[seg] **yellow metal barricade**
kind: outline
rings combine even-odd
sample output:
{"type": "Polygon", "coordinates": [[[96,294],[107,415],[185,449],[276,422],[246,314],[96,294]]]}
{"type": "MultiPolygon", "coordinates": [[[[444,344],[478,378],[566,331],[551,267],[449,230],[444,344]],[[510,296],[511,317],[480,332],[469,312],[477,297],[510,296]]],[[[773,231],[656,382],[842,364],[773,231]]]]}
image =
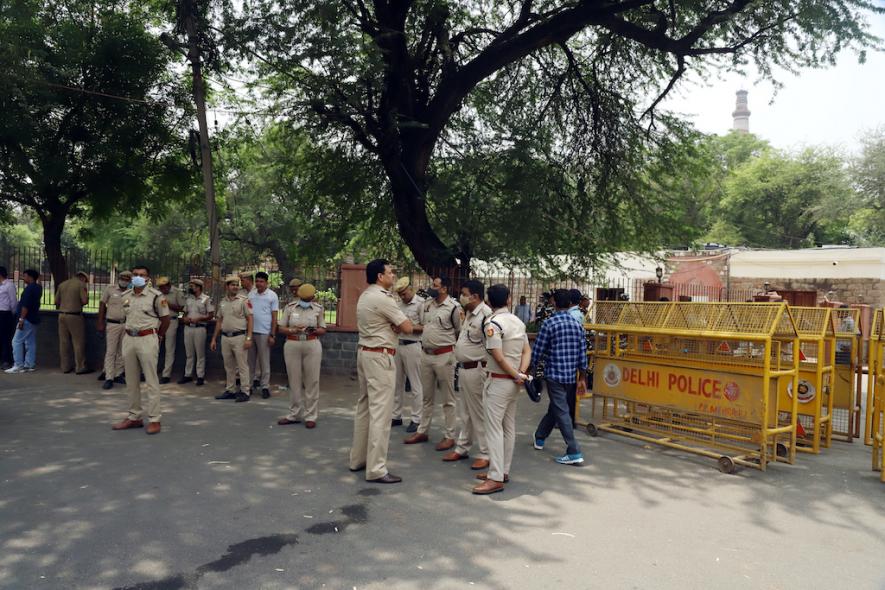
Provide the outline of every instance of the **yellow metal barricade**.
{"type": "Polygon", "coordinates": [[[861,384],[863,360],[863,345],[859,328],[860,324],[860,310],[847,308],[832,308],[833,322],[836,334],[835,374],[831,389],[833,397],[832,434],[834,439],[850,442],[859,437],[862,431],[861,427],[862,389],[861,384]]]}
{"type": "Polygon", "coordinates": [[[873,469],[881,472],[881,479],[885,483],[885,452],[883,452],[883,443],[885,443],[885,365],[885,314],[885,310],[877,310],[874,317],[869,346],[868,399],[867,397],[868,413],[871,414],[869,435],[872,440],[873,450],[873,469]]]}
{"type": "MultiPolygon", "coordinates": [[[[831,308],[790,306],[790,310],[799,336],[799,355],[800,367],[798,388],[794,390],[792,381],[781,381],[779,389],[779,408],[789,408],[795,393],[798,403],[797,451],[819,453],[821,447],[829,448],[832,437],[832,421],[834,398],[831,391],[835,369],[836,339],[831,308]]],[[[785,353],[790,360],[794,350],[788,347],[785,353]]],[[[781,419],[789,419],[789,413],[782,411],[781,419]]]]}
{"type": "Polygon", "coordinates": [[[793,391],[798,389],[799,356],[792,353],[801,346],[790,309],[782,303],[597,302],[592,311],[592,321],[587,327],[594,332],[591,419],[586,428],[593,437],[601,430],[719,459],[720,470],[731,474],[737,464],[764,470],[770,461],[795,462],[799,398],[793,395],[786,406],[778,393],[790,384],[793,391]]]}

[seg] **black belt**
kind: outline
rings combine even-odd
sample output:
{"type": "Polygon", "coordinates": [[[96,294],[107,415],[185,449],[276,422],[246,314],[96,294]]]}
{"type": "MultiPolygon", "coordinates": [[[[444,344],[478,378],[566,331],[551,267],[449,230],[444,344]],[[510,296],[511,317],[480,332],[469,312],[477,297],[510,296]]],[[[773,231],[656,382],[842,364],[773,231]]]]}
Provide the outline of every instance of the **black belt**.
{"type": "Polygon", "coordinates": [[[187,324],[186,327],[207,327],[207,323],[198,323],[196,324],[187,324]]]}
{"type": "Polygon", "coordinates": [[[234,337],[246,334],[246,330],[238,330],[240,331],[226,332],[222,332],[224,336],[229,337],[234,337]]]}
{"type": "Polygon", "coordinates": [[[459,366],[464,369],[473,369],[479,367],[486,367],[487,363],[486,361],[468,361],[459,363],[459,366]]]}
{"type": "Polygon", "coordinates": [[[404,340],[400,339],[399,342],[400,345],[408,345],[417,343],[420,341],[414,340],[404,340]]]}
{"type": "Polygon", "coordinates": [[[82,315],[82,312],[68,312],[60,311],[59,313],[62,315],[75,315],[77,316],[82,315]]]}
{"type": "Polygon", "coordinates": [[[106,323],[115,324],[121,324],[125,322],[121,320],[117,320],[105,319],[106,323]]]}

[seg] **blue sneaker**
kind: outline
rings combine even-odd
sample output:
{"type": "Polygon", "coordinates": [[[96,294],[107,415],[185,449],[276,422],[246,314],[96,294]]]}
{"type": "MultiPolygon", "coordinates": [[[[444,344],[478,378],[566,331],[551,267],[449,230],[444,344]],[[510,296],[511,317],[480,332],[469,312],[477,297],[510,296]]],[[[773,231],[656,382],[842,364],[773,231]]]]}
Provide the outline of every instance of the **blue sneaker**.
{"type": "Polygon", "coordinates": [[[575,465],[584,463],[584,458],[583,453],[571,454],[566,454],[560,457],[556,457],[555,460],[557,463],[567,465],[575,465]]]}
{"type": "Polygon", "coordinates": [[[534,449],[539,450],[543,450],[545,443],[545,439],[540,438],[536,438],[533,444],[534,449]]]}

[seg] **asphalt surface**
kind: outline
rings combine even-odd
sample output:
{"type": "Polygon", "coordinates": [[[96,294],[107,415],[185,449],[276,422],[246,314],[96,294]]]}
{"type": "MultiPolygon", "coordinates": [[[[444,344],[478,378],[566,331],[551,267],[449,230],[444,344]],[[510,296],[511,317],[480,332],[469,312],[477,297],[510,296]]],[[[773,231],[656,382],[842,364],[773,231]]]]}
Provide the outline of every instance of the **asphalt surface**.
{"type": "MultiPolygon", "coordinates": [[[[0,375],[0,588],[252,589],[311,588],[630,588],[655,589],[720,588],[885,589],[885,486],[870,469],[870,450],[861,443],[836,443],[821,456],[800,456],[796,465],[775,464],[766,473],[745,469],[732,476],[718,473],[714,461],[606,435],[595,439],[579,434],[588,462],[582,467],[560,467],[551,459],[564,448],[555,431],[545,451],[532,450],[530,436],[544,407],[520,399],[518,444],[510,483],[504,492],[483,498],[469,494],[474,481],[468,462],[444,464],[432,445],[403,446],[404,428],[393,429],[389,467],[406,481],[393,487],[369,484],[347,470],[355,381],[323,378],[319,428],[275,425],[287,405],[285,393],[243,404],[211,400],[218,384],[203,389],[165,386],[163,433],[149,437],[140,430],[112,432],[109,424],[125,416],[125,394],[120,387],[103,393],[93,375],[76,377],[39,372],[25,375],[0,375]]],[[[432,440],[441,437],[435,424],[432,440]]]]}

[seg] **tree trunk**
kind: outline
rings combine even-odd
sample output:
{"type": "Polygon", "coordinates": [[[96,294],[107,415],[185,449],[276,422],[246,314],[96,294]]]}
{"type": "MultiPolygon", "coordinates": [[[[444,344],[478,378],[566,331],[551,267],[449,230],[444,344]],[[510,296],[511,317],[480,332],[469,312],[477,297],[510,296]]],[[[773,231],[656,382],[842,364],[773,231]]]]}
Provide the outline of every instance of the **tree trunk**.
{"type": "Polygon", "coordinates": [[[47,257],[54,284],[56,286],[68,278],[68,273],[67,262],[62,251],[62,238],[65,222],[65,213],[58,214],[49,214],[40,217],[43,227],[43,236],[45,252],[47,257]]]}
{"type": "Polygon", "coordinates": [[[389,157],[385,163],[385,169],[391,184],[392,200],[400,235],[413,254],[418,265],[428,274],[436,274],[457,269],[458,265],[452,249],[446,246],[438,236],[428,220],[426,203],[428,154],[422,154],[423,150],[411,150],[405,145],[403,149],[404,157],[389,157]]]}
{"type": "Polygon", "coordinates": [[[283,277],[286,284],[295,276],[295,266],[290,257],[287,250],[280,242],[278,239],[272,239],[268,244],[268,248],[276,260],[283,277]]]}

